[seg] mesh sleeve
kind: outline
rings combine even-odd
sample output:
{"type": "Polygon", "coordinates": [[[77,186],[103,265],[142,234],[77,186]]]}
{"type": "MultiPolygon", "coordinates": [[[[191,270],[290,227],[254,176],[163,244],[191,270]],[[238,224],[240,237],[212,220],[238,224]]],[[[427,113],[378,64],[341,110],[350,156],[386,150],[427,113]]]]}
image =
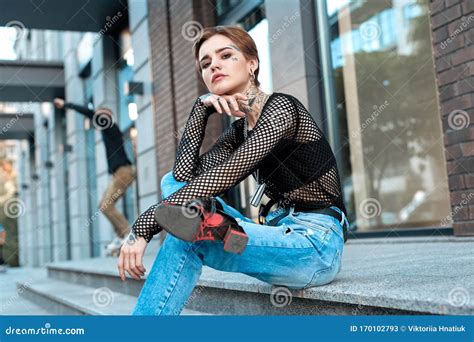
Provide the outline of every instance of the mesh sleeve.
{"type": "Polygon", "coordinates": [[[293,102],[285,97],[281,96],[275,98],[265,106],[254,128],[250,133],[248,137],[226,160],[197,176],[190,181],[183,187],[163,200],[172,204],[182,205],[192,199],[218,195],[229,189],[239,183],[257,169],[260,163],[278,144],[281,140],[286,138],[291,139],[295,132],[297,121],[297,112],[293,102]]]}
{"type": "Polygon", "coordinates": [[[194,171],[193,178],[222,163],[229,158],[232,153],[243,141],[242,131],[244,123],[243,118],[235,121],[222,133],[210,150],[202,155],[198,158],[197,165],[194,171]]]}
{"type": "Polygon", "coordinates": [[[154,235],[156,235],[161,229],[157,223],[154,217],[154,213],[156,208],[158,204],[153,204],[155,205],[150,206],[147,210],[140,215],[133,224],[131,230],[136,236],[140,236],[144,238],[146,242],[150,242],[154,235]]]}
{"type": "Polygon", "coordinates": [[[184,131],[179,144],[177,154],[173,168],[173,174],[176,180],[189,182],[193,178],[199,163],[199,155],[209,117],[212,113],[212,109],[206,107],[199,97],[195,102],[185,126],[184,131]]]}
{"type": "MultiPolygon", "coordinates": [[[[186,124],[178,153],[179,159],[175,163],[176,172],[175,177],[189,181],[186,185],[163,200],[169,203],[183,205],[191,199],[217,195],[229,189],[240,182],[257,169],[259,164],[277,145],[283,139],[292,137],[296,129],[297,113],[292,101],[284,97],[276,97],[264,109],[255,127],[250,133],[247,139],[240,143],[238,137],[242,132],[243,120],[237,120],[224,132],[210,151],[198,157],[207,118],[202,108],[193,107],[193,113],[197,113],[195,121],[186,124]]],[[[148,243],[160,229],[153,216],[157,203],[145,211],[133,224],[132,229],[137,236],[143,236],[148,243]]]]}
{"type": "MultiPolygon", "coordinates": [[[[230,154],[236,143],[236,135],[235,131],[236,127],[234,124],[223,133],[211,150],[199,157],[199,152],[202,144],[208,119],[213,112],[212,108],[207,108],[199,97],[194,104],[184,130],[179,146],[176,160],[173,169],[173,175],[179,181],[188,181],[194,177],[196,173],[200,173],[218,163],[230,154]]],[[[148,243],[161,229],[154,218],[154,214],[157,204],[151,206],[143,213],[139,216],[132,226],[132,232],[137,236],[142,236],[148,243]]]]}

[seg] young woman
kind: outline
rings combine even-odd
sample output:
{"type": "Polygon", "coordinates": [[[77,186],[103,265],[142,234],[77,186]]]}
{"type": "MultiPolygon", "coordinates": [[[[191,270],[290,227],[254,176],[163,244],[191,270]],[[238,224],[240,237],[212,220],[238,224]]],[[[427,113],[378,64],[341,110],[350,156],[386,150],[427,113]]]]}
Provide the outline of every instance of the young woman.
{"type": "MultiPolygon", "coordinates": [[[[254,40],[240,27],[218,26],[204,29],[193,48],[197,68],[210,93],[196,99],[183,133],[173,169],[161,179],[162,202],[149,208],[134,223],[129,242],[122,246],[118,266],[121,278],[125,281],[125,271],[138,280],[146,271],[141,261],[147,244],[163,227],[157,223],[163,219],[157,210],[162,204],[182,206],[184,216],[186,205],[194,199],[217,203],[217,210],[235,220],[245,233],[248,240],[244,249],[234,253],[224,250],[225,244],[218,236],[208,240],[208,233],[189,240],[178,238],[179,234],[168,234],[147,277],[132,315],[179,315],[199,279],[203,265],[224,271],[244,273],[266,282],[294,289],[302,289],[331,282],[340,271],[342,254],[348,224],[335,159],[329,144],[306,108],[294,96],[277,92],[266,94],[259,87],[258,77],[259,67],[258,54],[254,40]],[[227,204],[218,195],[238,184],[254,172],[260,188],[271,200],[263,209],[264,222],[256,223],[227,204]],[[209,151],[199,155],[208,118],[216,112],[238,117],[224,132],[209,151]],[[268,212],[276,202],[276,208],[268,212]]],[[[209,232],[214,229],[226,229],[228,225],[209,224],[209,232]]]]}

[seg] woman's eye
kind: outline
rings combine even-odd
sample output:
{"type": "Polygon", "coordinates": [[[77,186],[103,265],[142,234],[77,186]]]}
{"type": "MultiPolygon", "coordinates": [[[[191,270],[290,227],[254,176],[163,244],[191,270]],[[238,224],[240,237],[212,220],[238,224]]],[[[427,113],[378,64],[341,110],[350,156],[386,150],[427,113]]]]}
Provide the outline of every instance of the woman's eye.
{"type": "MultiPolygon", "coordinates": [[[[221,56],[226,59],[230,57],[231,56],[233,55],[229,53],[227,53],[221,56]]],[[[203,64],[201,68],[204,69],[206,69],[209,65],[211,63],[206,63],[204,64],[203,64]]]]}

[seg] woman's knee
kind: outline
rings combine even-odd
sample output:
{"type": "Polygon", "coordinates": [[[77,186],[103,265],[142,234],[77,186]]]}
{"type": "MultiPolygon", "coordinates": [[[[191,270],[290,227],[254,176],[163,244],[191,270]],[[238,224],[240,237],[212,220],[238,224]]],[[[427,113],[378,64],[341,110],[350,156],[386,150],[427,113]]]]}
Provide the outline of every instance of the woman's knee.
{"type": "Polygon", "coordinates": [[[186,184],[186,182],[181,182],[177,180],[176,179],[173,174],[173,171],[170,171],[164,175],[161,179],[160,184],[163,199],[167,197],[178,190],[186,184]]]}

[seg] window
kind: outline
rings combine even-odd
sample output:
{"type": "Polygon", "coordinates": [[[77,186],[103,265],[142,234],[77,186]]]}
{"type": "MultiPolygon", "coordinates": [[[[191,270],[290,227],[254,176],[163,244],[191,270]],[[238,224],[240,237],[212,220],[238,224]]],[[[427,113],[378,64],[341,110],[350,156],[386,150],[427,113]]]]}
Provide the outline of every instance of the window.
{"type": "Polygon", "coordinates": [[[316,1],[320,23],[330,26],[320,32],[328,43],[329,64],[324,65],[325,75],[331,79],[332,86],[325,89],[334,101],[326,104],[328,117],[333,124],[329,135],[340,145],[332,147],[338,156],[338,163],[345,194],[346,206],[350,214],[351,229],[363,232],[369,232],[377,230],[443,227],[449,226],[449,197],[443,150],[443,143],[434,74],[427,1],[404,1],[404,5],[398,2],[362,1],[343,1],[336,6],[335,1],[316,1]]]}

